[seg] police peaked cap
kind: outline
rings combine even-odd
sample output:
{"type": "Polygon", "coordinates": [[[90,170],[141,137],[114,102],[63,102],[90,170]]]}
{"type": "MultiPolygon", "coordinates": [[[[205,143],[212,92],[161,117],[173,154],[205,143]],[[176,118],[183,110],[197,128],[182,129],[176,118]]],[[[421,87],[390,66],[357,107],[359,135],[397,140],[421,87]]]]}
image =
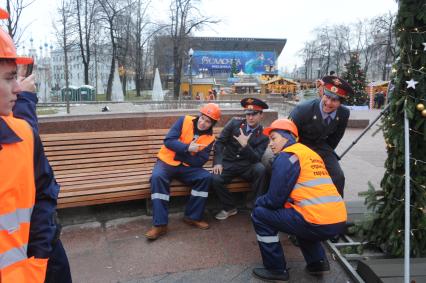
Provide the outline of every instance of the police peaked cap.
{"type": "Polygon", "coordinates": [[[325,94],[328,91],[335,95],[335,96],[343,98],[347,98],[349,94],[354,94],[354,92],[350,84],[344,80],[336,76],[326,76],[322,78],[323,85],[326,91],[325,94]]]}
{"type": "Polygon", "coordinates": [[[269,107],[266,103],[259,99],[255,98],[245,98],[241,100],[241,106],[245,109],[245,113],[248,114],[258,111],[263,111],[264,109],[268,109],[269,107]]]}

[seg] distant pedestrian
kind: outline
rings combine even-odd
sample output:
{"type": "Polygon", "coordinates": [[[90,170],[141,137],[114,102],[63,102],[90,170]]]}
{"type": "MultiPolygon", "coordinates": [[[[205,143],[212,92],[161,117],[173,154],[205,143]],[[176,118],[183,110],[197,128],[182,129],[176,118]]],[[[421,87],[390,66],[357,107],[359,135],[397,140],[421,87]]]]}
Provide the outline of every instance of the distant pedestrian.
{"type": "Polygon", "coordinates": [[[377,109],[381,109],[385,101],[385,97],[383,92],[379,91],[376,95],[375,100],[376,98],[377,109]]]}

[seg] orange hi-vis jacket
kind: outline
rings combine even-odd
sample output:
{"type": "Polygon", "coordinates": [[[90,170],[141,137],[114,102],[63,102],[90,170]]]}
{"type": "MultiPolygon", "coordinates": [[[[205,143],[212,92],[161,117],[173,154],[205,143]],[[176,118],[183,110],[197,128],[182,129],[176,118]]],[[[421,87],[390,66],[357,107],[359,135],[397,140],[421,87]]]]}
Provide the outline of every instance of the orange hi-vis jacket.
{"type": "MultiPolygon", "coordinates": [[[[197,118],[192,116],[186,115],[182,127],[181,134],[179,138],[179,141],[185,144],[190,144],[194,139],[194,124],[193,120],[197,118]]],[[[175,160],[176,153],[172,150],[168,148],[163,144],[157,156],[157,157],[164,162],[172,166],[177,166],[181,164],[188,166],[190,166],[179,161],[175,160]]],[[[196,139],[196,143],[201,145],[202,149],[203,148],[211,144],[216,138],[212,135],[201,135],[196,139]]]]}
{"type": "Polygon", "coordinates": [[[27,248],[29,239],[31,215],[35,204],[36,189],[34,175],[34,139],[32,130],[28,124],[23,120],[17,119],[10,116],[1,116],[8,126],[19,136],[22,141],[9,144],[2,144],[2,148],[0,151],[0,225],[0,283],[33,283],[44,282],[47,265],[47,259],[37,259],[33,257],[27,258],[27,248]]]}
{"type": "Polygon", "coordinates": [[[293,208],[302,215],[305,220],[310,223],[323,225],[344,222],[347,220],[347,213],[344,201],[339,194],[327,170],[323,161],[319,155],[306,146],[300,143],[296,143],[282,150],[294,154],[298,157],[300,164],[300,174],[296,183],[289,197],[292,201],[287,201],[284,205],[285,208],[293,208]]]}

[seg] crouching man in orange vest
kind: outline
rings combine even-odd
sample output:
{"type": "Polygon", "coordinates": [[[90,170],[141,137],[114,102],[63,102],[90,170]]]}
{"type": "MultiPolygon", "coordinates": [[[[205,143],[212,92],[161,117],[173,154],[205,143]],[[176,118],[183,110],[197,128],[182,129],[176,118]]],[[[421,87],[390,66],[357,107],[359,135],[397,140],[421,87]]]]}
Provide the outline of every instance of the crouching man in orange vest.
{"type": "MultiPolygon", "coordinates": [[[[58,238],[58,230],[54,218],[56,206],[57,192],[53,176],[46,174],[45,158],[40,138],[27,122],[13,117],[12,109],[17,100],[17,96],[21,91],[21,87],[17,80],[17,64],[33,64],[32,58],[26,57],[18,57],[12,38],[4,31],[0,29],[0,205],[0,282],[5,283],[35,283],[52,282],[47,272],[49,260],[59,243],[62,253],[63,249],[58,238]]],[[[7,18],[7,13],[0,8],[0,19],[7,18]]],[[[71,280],[62,282],[71,282],[71,280]]]]}
{"type": "Polygon", "coordinates": [[[151,180],[151,195],[153,210],[153,226],[145,235],[149,240],[154,240],[167,232],[168,216],[168,204],[170,196],[170,181],[175,178],[192,187],[191,194],[185,210],[184,221],[189,224],[201,229],[208,229],[209,225],[202,218],[211,182],[211,174],[202,167],[208,160],[215,138],[213,134],[213,127],[220,118],[221,112],[218,105],[213,103],[209,103],[200,108],[200,115],[198,117],[188,116],[181,117],[172,127],[169,131],[164,140],[164,144],[161,148],[158,154],[158,159],[153,169],[151,180]]]}
{"type": "Polygon", "coordinates": [[[320,156],[306,146],[297,142],[298,132],[296,125],[288,119],[278,119],[272,123],[270,127],[264,129],[264,134],[269,136],[271,148],[276,157],[272,165],[272,174],[269,188],[266,194],[257,199],[252,215],[252,219],[263,261],[264,268],[253,268],[253,274],[257,277],[266,280],[285,282],[289,281],[289,276],[283,251],[278,234],[279,231],[294,235],[298,238],[300,248],[307,263],[306,270],[312,274],[319,274],[331,270],[324,251],[320,242],[340,233],[345,229],[347,214],[344,202],[337,190],[320,156]]]}

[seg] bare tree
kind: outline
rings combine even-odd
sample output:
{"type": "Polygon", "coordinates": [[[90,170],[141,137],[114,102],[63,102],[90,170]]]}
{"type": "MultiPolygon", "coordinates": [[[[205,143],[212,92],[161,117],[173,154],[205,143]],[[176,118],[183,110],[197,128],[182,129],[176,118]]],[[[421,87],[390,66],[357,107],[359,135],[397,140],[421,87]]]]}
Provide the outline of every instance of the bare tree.
{"type": "Polygon", "coordinates": [[[58,9],[58,14],[59,18],[57,22],[59,25],[55,24],[53,25],[56,31],[56,35],[58,42],[59,46],[62,48],[64,57],[64,68],[65,88],[66,86],[65,95],[67,107],[67,113],[70,114],[69,95],[69,78],[68,57],[68,53],[74,42],[73,37],[75,27],[70,20],[72,15],[72,0],[61,0],[60,5],[58,9]]]}
{"type": "Polygon", "coordinates": [[[19,23],[23,10],[32,4],[35,1],[17,0],[6,0],[6,10],[9,14],[9,17],[6,22],[6,27],[9,34],[14,40],[15,44],[18,45],[21,37],[28,25],[23,28],[20,28],[19,23]]]}
{"type": "Polygon", "coordinates": [[[383,15],[376,18],[375,22],[377,30],[377,37],[381,37],[379,38],[378,43],[380,46],[379,50],[382,51],[384,48],[384,55],[382,58],[382,80],[386,80],[388,75],[389,70],[388,65],[395,60],[396,37],[394,29],[395,21],[395,15],[388,11],[388,14],[383,15]]]}
{"type": "Polygon", "coordinates": [[[137,0],[137,6],[135,28],[135,56],[134,60],[135,66],[135,76],[136,92],[136,96],[141,96],[141,91],[145,77],[150,55],[152,50],[149,44],[153,36],[157,35],[158,33],[166,28],[166,26],[162,24],[155,24],[151,22],[148,16],[147,11],[150,6],[151,0],[144,1],[142,0],[137,0]]]}
{"type": "Polygon", "coordinates": [[[111,0],[98,0],[99,5],[100,4],[102,12],[101,18],[106,25],[106,30],[107,28],[109,34],[111,47],[111,61],[110,72],[108,78],[107,88],[106,95],[106,100],[111,100],[112,94],[112,86],[114,75],[117,56],[116,28],[117,17],[121,14],[126,7],[121,1],[111,0]]]}
{"type": "Polygon", "coordinates": [[[182,70],[183,66],[183,61],[188,47],[187,40],[192,31],[199,29],[208,24],[218,23],[218,20],[214,20],[209,17],[204,17],[197,7],[201,0],[172,0],[170,6],[170,21],[169,30],[172,43],[173,54],[174,82],[174,98],[178,100],[179,96],[182,70]]]}
{"type": "Polygon", "coordinates": [[[92,52],[91,48],[94,42],[94,26],[96,23],[97,2],[94,0],[75,0],[74,5],[76,12],[74,16],[76,17],[76,22],[78,30],[78,37],[79,39],[78,44],[84,69],[84,82],[87,86],[89,83],[89,70],[92,52]]]}

